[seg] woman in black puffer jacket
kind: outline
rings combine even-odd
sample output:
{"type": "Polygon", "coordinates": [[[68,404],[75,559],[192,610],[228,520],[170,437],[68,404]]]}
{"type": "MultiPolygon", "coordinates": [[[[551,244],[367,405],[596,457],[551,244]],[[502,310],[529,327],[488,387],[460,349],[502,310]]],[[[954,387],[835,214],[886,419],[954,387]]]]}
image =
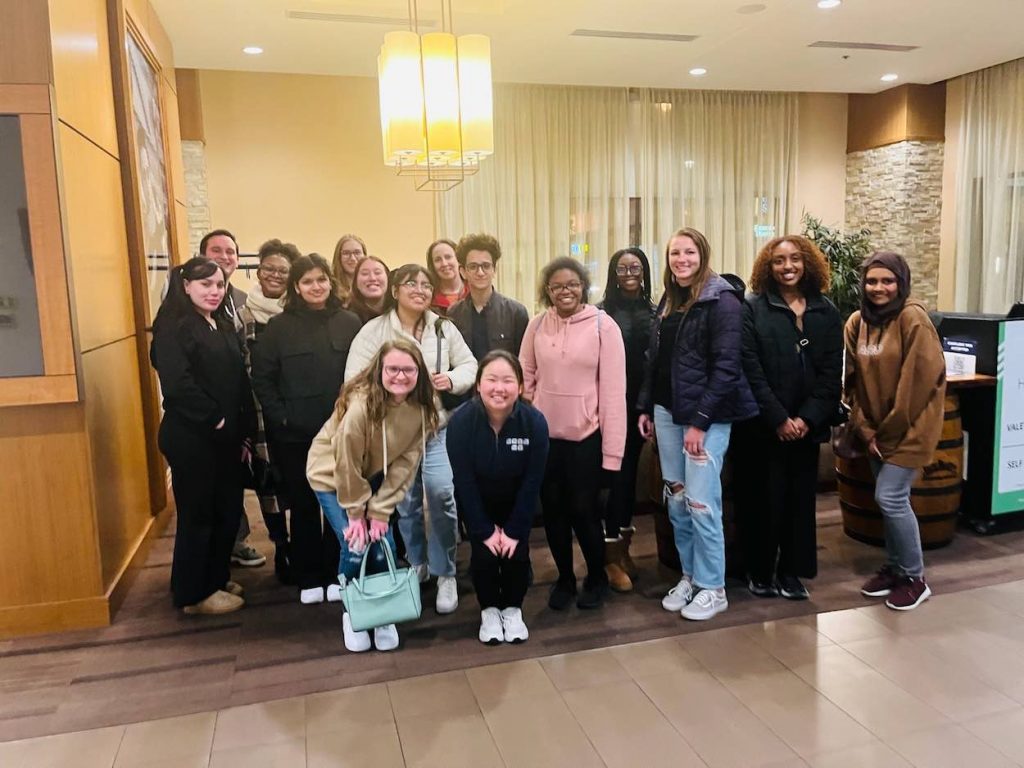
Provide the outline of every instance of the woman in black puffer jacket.
{"type": "Polygon", "coordinates": [[[815,507],[819,445],[830,437],[830,427],[838,413],[842,379],[843,323],[836,307],[824,294],[829,285],[829,264],[815,244],[803,236],[788,236],[767,242],[756,258],[751,279],[752,294],[745,303],[743,366],[760,410],[759,418],[735,426],[734,454],[743,471],[743,482],[737,484],[737,508],[751,593],[761,597],[781,596],[799,601],[810,596],[800,579],[817,576],[815,507]]]}
{"type": "Polygon", "coordinates": [[[252,385],[261,404],[272,453],[282,474],[291,503],[290,530],[290,565],[303,603],[323,602],[325,585],[328,599],[340,601],[340,587],[336,581],[340,545],[329,525],[323,525],[319,503],[306,478],[307,455],[313,439],[331,415],[343,381],[349,348],[361,326],[358,316],[342,307],[336,295],[336,282],[326,261],[316,253],[296,259],[290,270],[282,313],[270,319],[253,354],[252,385]]]}

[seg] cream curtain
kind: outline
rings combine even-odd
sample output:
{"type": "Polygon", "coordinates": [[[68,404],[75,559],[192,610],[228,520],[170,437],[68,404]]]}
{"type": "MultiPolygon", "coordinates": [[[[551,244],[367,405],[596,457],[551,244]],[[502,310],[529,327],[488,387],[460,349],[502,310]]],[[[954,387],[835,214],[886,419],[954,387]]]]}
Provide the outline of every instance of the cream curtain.
{"type": "Polygon", "coordinates": [[[956,305],[961,311],[1003,313],[1024,295],[1024,58],[965,76],[965,102],[961,125],[962,142],[957,170],[956,305]]]}
{"type": "Polygon", "coordinates": [[[437,230],[453,240],[468,232],[485,231],[497,236],[505,254],[498,271],[498,289],[535,308],[538,270],[554,256],[573,255],[588,265],[594,286],[593,301],[601,297],[610,255],[622,246],[639,245],[650,255],[656,276],[655,295],[660,293],[664,246],[674,229],[690,225],[706,233],[713,247],[713,268],[747,277],[758,245],[785,230],[795,175],[797,123],[797,95],[556,86],[500,85],[495,87],[495,153],[474,177],[438,198],[437,230]]]}

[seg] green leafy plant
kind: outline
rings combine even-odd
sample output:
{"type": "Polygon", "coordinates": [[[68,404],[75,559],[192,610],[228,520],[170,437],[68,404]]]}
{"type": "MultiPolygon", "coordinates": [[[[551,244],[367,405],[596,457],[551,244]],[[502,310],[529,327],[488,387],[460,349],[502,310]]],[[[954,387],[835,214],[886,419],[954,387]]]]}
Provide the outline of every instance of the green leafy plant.
{"type": "Polygon", "coordinates": [[[844,320],[860,307],[860,266],[864,259],[872,250],[869,238],[871,233],[865,228],[844,234],[838,229],[834,229],[822,224],[820,219],[804,213],[803,217],[804,235],[814,242],[821,250],[829,262],[831,271],[831,284],[829,296],[839,309],[844,320]]]}

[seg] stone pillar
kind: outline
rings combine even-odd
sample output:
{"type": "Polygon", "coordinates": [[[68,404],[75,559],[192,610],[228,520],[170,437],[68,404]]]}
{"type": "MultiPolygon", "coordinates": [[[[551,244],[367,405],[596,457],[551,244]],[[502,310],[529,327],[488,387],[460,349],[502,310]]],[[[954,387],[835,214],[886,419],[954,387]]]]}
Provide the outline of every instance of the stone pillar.
{"type": "Polygon", "coordinates": [[[189,141],[183,140],[182,145],[188,221],[189,252],[197,255],[200,241],[204,234],[212,229],[210,211],[208,202],[207,173],[205,158],[205,143],[201,141],[189,141]]]}

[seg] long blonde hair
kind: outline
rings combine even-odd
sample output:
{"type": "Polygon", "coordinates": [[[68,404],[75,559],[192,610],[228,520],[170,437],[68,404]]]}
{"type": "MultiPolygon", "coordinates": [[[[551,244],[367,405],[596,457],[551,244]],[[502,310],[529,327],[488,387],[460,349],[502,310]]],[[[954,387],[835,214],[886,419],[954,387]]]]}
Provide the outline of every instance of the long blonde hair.
{"type": "Polygon", "coordinates": [[[714,274],[709,265],[711,253],[711,248],[705,235],[696,229],[687,227],[679,229],[670,236],[665,249],[665,257],[666,261],[663,279],[665,290],[665,305],[661,316],[666,317],[679,310],[687,311],[698,299],[709,278],[714,274]],[[686,237],[692,240],[696,246],[700,257],[699,267],[690,286],[690,294],[688,299],[684,301],[683,294],[683,288],[679,286],[671,269],[668,259],[672,241],[678,237],[686,237]]]}
{"type": "Polygon", "coordinates": [[[351,240],[359,243],[363,251],[363,258],[369,254],[367,247],[362,238],[354,234],[348,233],[341,236],[337,242],[334,251],[332,262],[333,271],[337,281],[335,293],[347,308],[351,297],[353,278],[348,276],[343,269],[341,253],[345,242],[351,240]]]}
{"type": "Polygon", "coordinates": [[[429,370],[418,347],[404,338],[385,341],[366,367],[361,372],[344,384],[335,406],[339,420],[343,417],[353,397],[365,397],[368,416],[372,424],[383,424],[390,393],[383,386],[383,358],[391,351],[403,352],[413,359],[418,370],[416,386],[408,396],[408,400],[418,405],[422,412],[427,436],[438,432],[439,418],[434,398],[434,391],[429,370]]]}

